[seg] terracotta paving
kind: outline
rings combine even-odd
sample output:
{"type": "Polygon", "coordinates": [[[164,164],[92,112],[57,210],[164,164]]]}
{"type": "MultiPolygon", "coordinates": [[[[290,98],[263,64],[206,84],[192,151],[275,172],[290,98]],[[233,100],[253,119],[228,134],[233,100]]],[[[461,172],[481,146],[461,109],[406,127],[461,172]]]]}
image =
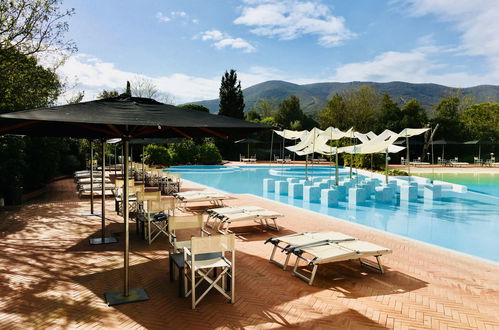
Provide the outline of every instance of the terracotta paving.
{"type": "MultiPolygon", "coordinates": [[[[135,225],[131,223],[130,287],[143,287],[151,297],[147,302],[108,307],[103,300],[103,292],[122,289],[122,243],[102,246],[90,246],[87,238],[99,235],[100,218],[79,215],[89,210],[89,202],[77,200],[72,180],[61,180],[52,184],[48,192],[35,201],[19,208],[0,209],[0,329],[48,328],[188,329],[243,328],[367,329],[386,328],[409,329],[499,329],[499,266],[449,251],[249,195],[234,195],[227,205],[260,205],[284,213],[280,235],[294,232],[317,230],[335,230],[394,249],[393,254],[382,257],[387,272],[383,275],[363,268],[355,261],[321,265],[313,287],[267,261],[272,247],[262,244],[264,240],[277,233],[264,231],[252,226],[237,228],[247,233],[238,236],[236,260],[236,304],[228,304],[220,294],[210,293],[195,310],[190,310],[190,299],[178,298],[176,283],[169,281],[168,257],[166,239],[156,240],[151,246],[135,236],[135,225]]],[[[122,220],[113,211],[113,203],[109,201],[107,207],[109,217],[107,231],[122,241],[122,220]]],[[[194,188],[194,184],[185,184],[186,188],[194,188]]]]}

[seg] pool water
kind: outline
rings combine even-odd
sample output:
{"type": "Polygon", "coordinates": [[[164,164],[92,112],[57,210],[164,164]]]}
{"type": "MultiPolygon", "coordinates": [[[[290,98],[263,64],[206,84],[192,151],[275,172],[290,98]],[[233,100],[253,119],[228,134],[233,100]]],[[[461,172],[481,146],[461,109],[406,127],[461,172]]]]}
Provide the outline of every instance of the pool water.
{"type": "MultiPolygon", "coordinates": [[[[305,178],[305,167],[261,166],[179,166],[170,170],[182,173],[183,178],[230,193],[243,194],[252,194],[266,198],[385,231],[498,262],[499,258],[499,244],[496,240],[499,236],[499,198],[497,192],[497,183],[489,184],[491,180],[479,181],[467,181],[463,179],[457,183],[468,185],[471,191],[464,193],[449,192],[439,201],[430,201],[419,198],[417,202],[402,201],[398,198],[389,203],[376,203],[372,199],[360,206],[353,206],[341,201],[337,207],[327,207],[318,203],[305,202],[301,199],[296,199],[267,192],[263,188],[263,178],[270,178],[284,180],[289,177],[305,178]]],[[[315,166],[308,169],[308,176],[329,178],[330,174],[334,179],[334,168],[322,166],[315,166]]],[[[340,180],[349,177],[348,170],[340,169],[340,180]]],[[[353,179],[361,180],[363,176],[359,175],[353,179]]],[[[447,179],[447,177],[435,177],[435,179],[447,179]]]]}
{"type": "Polygon", "coordinates": [[[437,180],[449,182],[463,185],[467,186],[469,190],[494,196],[499,197],[499,174],[487,173],[479,173],[475,174],[465,173],[461,173],[457,174],[453,173],[419,173],[418,176],[425,177],[433,180],[437,180]]]}

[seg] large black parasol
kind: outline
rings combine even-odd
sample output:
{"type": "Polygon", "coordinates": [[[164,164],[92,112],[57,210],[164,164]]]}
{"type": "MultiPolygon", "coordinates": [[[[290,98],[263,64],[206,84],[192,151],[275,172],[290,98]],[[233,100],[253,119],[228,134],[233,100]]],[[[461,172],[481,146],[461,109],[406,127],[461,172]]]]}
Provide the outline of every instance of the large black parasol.
{"type": "Polygon", "coordinates": [[[126,93],[117,97],[81,103],[0,114],[0,135],[9,134],[49,137],[66,137],[99,139],[122,138],[125,153],[124,157],[125,163],[123,202],[124,208],[124,291],[108,292],[104,295],[109,305],[145,300],[149,298],[143,289],[129,289],[129,220],[128,197],[128,160],[129,140],[136,138],[145,138],[198,137],[215,136],[223,138],[230,136],[243,137],[257,131],[271,129],[268,126],[233,118],[180,108],[171,105],[163,104],[152,99],[133,97],[126,93]]]}

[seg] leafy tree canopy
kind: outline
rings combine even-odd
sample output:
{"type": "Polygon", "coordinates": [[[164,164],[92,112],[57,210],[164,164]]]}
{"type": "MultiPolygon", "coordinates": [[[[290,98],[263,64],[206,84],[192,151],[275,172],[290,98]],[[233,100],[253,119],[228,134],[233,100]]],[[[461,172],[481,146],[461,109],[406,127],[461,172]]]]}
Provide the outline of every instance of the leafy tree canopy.
{"type": "Polygon", "coordinates": [[[424,126],[428,121],[426,113],[424,109],[416,99],[411,99],[401,109],[403,114],[401,122],[401,128],[419,128],[424,126]]]}
{"type": "Polygon", "coordinates": [[[250,121],[259,122],[261,119],[261,117],[259,113],[253,110],[249,110],[246,116],[246,120],[250,121]]]}
{"type": "Polygon", "coordinates": [[[275,120],[277,124],[284,128],[289,128],[292,122],[297,121],[301,121],[303,117],[303,112],[300,107],[300,102],[298,97],[292,94],[290,97],[282,101],[279,105],[278,110],[275,116],[275,120]]]}
{"type": "Polygon", "coordinates": [[[219,105],[220,109],[218,114],[232,117],[242,119],[244,119],[244,109],[245,107],[243,94],[241,86],[241,82],[237,80],[237,75],[235,70],[231,69],[229,73],[226,71],[221,81],[221,86],[219,92],[219,97],[220,101],[219,105]]]}
{"type": "Polygon", "coordinates": [[[103,99],[115,97],[119,96],[119,92],[116,90],[103,90],[97,95],[97,99],[103,99]]]}
{"type": "Polygon", "coordinates": [[[209,109],[206,107],[202,105],[196,104],[185,104],[178,107],[203,112],[209,113],[209,109]]]}
{"type": "Polygon", "coordinates": [[[478,139],[491,140],[495,142],[499,142],[499,103],[484,103],[480,104],[476,104],[469,107],[461,114],[461,123],[472,139],[478,139]]]}
{"type": "Polygon", "coordinates": [[[0,3],[0,49],[15,50],[19,53],[25,55],[32,55],[37,53],[55,49],[71,53],[76,50],[74,43],[63,38],[68,29],[68,25],[65,19],[73,15],[74,9],[63,10],[60,6],[62,0],[2,0],[0,3]]]}

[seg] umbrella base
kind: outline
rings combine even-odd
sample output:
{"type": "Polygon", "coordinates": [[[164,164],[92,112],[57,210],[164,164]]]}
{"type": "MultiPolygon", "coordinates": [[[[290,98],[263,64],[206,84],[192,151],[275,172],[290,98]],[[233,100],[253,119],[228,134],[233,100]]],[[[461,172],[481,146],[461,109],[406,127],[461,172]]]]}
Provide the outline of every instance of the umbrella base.
{"type": "Polygon", "coordinates": [[[89,212],[80,214],[82,216],[96,216],[100,217],[102,215],[99,213],[94,213],[89,212]]]}
{"type": "Polygon", "coordinates": [[[114,237],[107,237],[103,238],[99,237],[100,238],[93,238],[89,239],[89,244],[94,245],[107,244],[116,243],[119,241],[114,237]]]}
{"type": "Polygon", "coordinates": [[[123,291],[112,291],[104,293],[105,300],[109,307],[110,306],[138,302],[149,300],[149,296],[147,294],[144,289],[140,288],[129,289],[129,295],[125,296],[123,291]]]}

